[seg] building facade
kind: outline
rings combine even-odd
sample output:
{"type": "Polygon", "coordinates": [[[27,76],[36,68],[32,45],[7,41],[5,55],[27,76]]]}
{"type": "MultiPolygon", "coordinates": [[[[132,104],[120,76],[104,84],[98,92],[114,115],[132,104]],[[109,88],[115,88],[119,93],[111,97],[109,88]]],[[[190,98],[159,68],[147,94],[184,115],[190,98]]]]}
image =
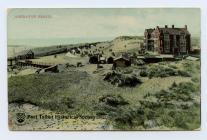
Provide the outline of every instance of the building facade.
{"type": "Polygon", "coordinates": [[[158,25],[156,28],[152,29],[146,29],[144,35],[144,45],[147,51],[157,52],[160,54],[167,54],[180,55],[187,54],[190,52],[191,48],[191,35],[188,30],[186,24],[184,28],[175,28],[173,24],[171,28],[169,28],[166,24],[164,28],[160,28],[158,25]]]}

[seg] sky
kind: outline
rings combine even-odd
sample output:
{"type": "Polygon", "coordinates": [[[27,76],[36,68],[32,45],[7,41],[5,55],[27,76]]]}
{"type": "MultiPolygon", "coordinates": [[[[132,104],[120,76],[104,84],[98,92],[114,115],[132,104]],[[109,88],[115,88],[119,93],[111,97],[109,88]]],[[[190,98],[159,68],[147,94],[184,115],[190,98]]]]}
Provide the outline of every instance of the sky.
{"type": "Polygon", "coordinates": [[[184,27],[186,24],[192,36],[200,36],[200,9],[192,8],[170,8],[166,9],[160,8],[143,8],[131,9],[123,8],[101,9],[70,9],[72,8],[64,9],[57,9],[53,8],[47,9],[24,9],[20,8],[18,9],[8,9],[8,40],[39,39],[54,39],[63,38],[67,39],[76,38],[84,38],[85,40],[93,38],[114,38],[118,36],[127,35],[143,36],[145,28],[154,28],[157,26],[163,27],[167,24],[170,28],[173,23],[177,27],[184,27]]]}

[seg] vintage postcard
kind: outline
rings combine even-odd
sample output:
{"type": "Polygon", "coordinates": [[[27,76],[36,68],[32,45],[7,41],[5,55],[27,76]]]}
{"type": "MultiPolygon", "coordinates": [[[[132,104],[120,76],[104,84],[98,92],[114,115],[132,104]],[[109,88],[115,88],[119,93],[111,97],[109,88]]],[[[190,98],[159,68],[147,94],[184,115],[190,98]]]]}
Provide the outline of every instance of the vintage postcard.
{"type": "Polygon", "coordinates": [[[14,8],[8,10],[8,59],[8,98],[9,108],[8,125],[10,130],[103,130],[108,131],[119,130],[123,131],[140,130],[200,130],[201,123],[200,64],[200,35],[201,31],[200,22],[200,9],[196,8],[63,8],[14,8]]]}

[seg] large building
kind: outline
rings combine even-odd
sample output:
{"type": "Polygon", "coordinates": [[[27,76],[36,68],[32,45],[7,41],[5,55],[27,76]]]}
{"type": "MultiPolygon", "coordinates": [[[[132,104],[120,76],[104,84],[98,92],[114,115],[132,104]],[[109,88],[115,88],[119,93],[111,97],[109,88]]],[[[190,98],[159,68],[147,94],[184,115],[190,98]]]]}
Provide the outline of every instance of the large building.
{"type": "Polygon", "coordinates": [[[158,26],[156,28],[152,29],[146,29],[144,34],[145,38],[144,43],[146,50],[149,51],[157,52],[161,54],[169,54],[178,55],[187,54],[190,52],[191,46],[191,36],[187,28],[187,26],[186,24],[184,28],[180,28],[174,27],[174,24],[170,29],[166,24],[164,28],[162,28],[158,26]]]}

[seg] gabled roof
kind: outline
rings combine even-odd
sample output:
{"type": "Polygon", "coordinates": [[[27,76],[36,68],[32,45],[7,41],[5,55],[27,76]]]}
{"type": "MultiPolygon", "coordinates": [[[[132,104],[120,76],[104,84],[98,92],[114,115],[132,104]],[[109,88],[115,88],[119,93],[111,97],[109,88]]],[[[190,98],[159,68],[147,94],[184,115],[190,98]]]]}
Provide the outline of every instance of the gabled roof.
{"type": "Polygon", "coordinates": [[[114,59],[114,61],[121,59],[128,61],[130,61],[130,58],[129,57],[125,55],[122,55],[114,59]]]}

